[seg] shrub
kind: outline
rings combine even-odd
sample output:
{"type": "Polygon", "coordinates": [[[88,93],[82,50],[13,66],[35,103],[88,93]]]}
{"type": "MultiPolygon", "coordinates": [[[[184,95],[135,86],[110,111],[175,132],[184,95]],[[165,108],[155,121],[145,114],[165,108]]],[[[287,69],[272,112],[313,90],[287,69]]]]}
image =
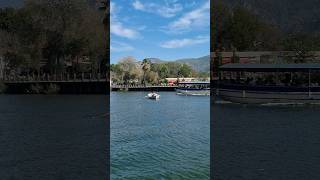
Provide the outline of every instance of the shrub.
{"type": "Polygon", "coordinates": [[[33,84],[35,85],[31,85],[30,90],[29,92],[28,90],[29,93],[34,94],[41,94],[43,91],[43,87],[42,86],[38,84],[33,84]]]}
{"type": "Polygon", "coordinates": [[[60,87],[56,84],[49,84],[49,86],[47,86],[46,90],[43,92],[46,94],[58,94],[60,90],[60,87]]]}

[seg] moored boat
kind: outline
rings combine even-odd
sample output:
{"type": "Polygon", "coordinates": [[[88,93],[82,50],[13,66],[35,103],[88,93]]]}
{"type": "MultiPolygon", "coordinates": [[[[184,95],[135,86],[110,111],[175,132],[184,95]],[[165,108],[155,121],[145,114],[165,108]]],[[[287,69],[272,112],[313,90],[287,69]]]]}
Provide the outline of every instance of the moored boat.
{"type": "Polygon", "coordinates": [[[179,86],[176,90],[176,93],[179,95],[183,95],[200,96],[209,96],[210,94],[210,82],[204,82],[200,81],[198,82],[179,82],[178,85],[179,86]]]}
{"type": "Polygon", "coordinates": [[[320,104],[320,64],[227,64],[220,67],[219,80],[215,85],[216,90],[215,94],[222,99],[225,100],[237,103],[258,104],[320,104]]]}

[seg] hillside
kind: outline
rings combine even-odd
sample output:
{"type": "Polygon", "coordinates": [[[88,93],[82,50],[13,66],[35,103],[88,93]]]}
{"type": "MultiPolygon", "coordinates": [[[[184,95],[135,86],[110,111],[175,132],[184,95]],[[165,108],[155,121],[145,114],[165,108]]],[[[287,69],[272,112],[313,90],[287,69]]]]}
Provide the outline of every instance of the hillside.
{"type": "Polygon", "coordinates": [[[203,56],[205,57],[196,58],[184,59],[176,60],[176,62],[186,63],[187,64],[191,66],[194,70],[204,72],[209,72],[210,70],[210,57],[208,56],[203,56]]]}
{"type": "MultiPolygon", "coordinates": [[[[197,58],[188,58],[175,60],[170,62],[175,62],[184,63],[189,65],[195,70],[201,72],[209,72],[210,68],[210,60],[209,55],[207,56],[205,56],[197,58]]],[[[153,63],[162,63],[169,62],[169,61],[162,60],[157,58],[149,58],[147,59],[153,63]]]]}

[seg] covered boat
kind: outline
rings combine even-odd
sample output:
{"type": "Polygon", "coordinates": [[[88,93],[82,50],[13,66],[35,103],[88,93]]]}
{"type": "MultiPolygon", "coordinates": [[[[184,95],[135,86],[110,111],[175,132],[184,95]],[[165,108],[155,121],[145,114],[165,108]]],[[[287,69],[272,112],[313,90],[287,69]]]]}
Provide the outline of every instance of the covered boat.
{"type": "Polygon", "coordinates": [[[227,64],[219,67],[219,80],[214,84],[216,97],[217,96],[224,100],[239,103],[253,103],[258,104],[281,103],[299,104],[303,103],[320,103],[320,64],[227,64]]]}

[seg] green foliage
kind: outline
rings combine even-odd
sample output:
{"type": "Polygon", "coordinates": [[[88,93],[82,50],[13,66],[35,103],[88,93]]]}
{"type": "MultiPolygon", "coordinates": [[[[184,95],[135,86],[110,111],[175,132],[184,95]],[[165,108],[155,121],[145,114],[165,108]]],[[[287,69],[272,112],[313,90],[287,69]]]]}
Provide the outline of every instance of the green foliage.
{"type": "Polygon", "coordinates": [[[215,9],[215,18],[216,22],[214,24],[214,36],[215,40],[213,41],[215,49],[226,50],[231,50],[236,49],[237,51],[260,50],[268,49],[269,50],[276,49],[279,44],[276,44],[280,35],[277,29],[273,26],[262,21],[250,11],[242,7],[238,6],[231,9],[221,4],[217,4],[217,6],[215,9]]]}
{"type": "MultiPolygon", "coordinates": [[[[303,63],[315,61],[313,51],[320,51],[320,33],[310,31],[302,33],[299,31],[293,31],[284,30],[263,19],[258,16],[250,9],[240,6],[231,7],[227,6],[222,2],[217,2],[213,9],[211,25],[212,31],[211,47],[214,47],[210,52],[221,51],[290,51],[294,52],[294,55],[290,54],[291,55],[283,58],[290,63],[303,63]]],[[[220,63],[219,57],[216,58],[214,67],[218,67],[220,63]]],[[[234,55],[231,62],[238,63],[238,57],[234,55]]]]}
{"type": "Polygon", "coordinates": [[[26,0],[23,6],[17,9],[10,9],[8,8],[0,9],[0,55],[4,56],[6,61],[10,63],[12,68],[17,68],[22,67],[32,69],[39,71],[40,63],[41,60],[48,60],[46,71],[53,73],[63,72],[66,71],[65,66],[65,62],[76,62],[77,65],[79,57],[88,57],[92,64],[93,70],[101,70],[106,71],[107,46],[107,37],[105,29],[101,20],[105,14],[90,6],[86,0],[59,0],[55,1],[47,0],[26,0]]]}
{"type": "Polygon", "coordinates": [[[295,56],[288,60],[296,63],[306,63],[309,61],[307,60],[312,60],[314,59],[314,55],[312,51],[316,51],[317,49],[314,42],[316,38],[312,37],[311,37],[307,34],[302,33],[299,33],[295,34],[291,34],[283,41],[284,47],[286,50],[295,52],[295,56]]]}
{"type": "Polygon", "coordinates": [[[161,66],[158,72],[159,72],[159,77],[162,79],[169,78],[167,77],[169,72],[169,68],[167,66],[163,65],[161,65],[161,66]]]}
{"type": "Polygon", "coordinates": [[[27,90],[26,89],[27,93],[34,94],[58,94],[60,90],[60,89],[59,85],[55,84],[44,85],[38,84],[35,84],[31,85],[27,90]]]}
{"type": "Polygon", "coordinates": [[[150,83],[151,84],[157,84],[159,83],[159,79],[158,74],[157,72],[149,71],[146,73],[146,82],[150,83]]]}
{"type": "Polygon", "coordinates": [[[112,64],[110,69],[111,71],[111,80],[116,83],[127,84],[138,83],[142,81],[143,74],[143,70],[141,69],[139,64],[136,61],[136,60],[131,57],[125,57],[127,58],[123,58],[118,64],[112,64]]]}
{"type": "MultiPolygon", "coordinates": [[[[144,58],[141,64],[141,66],[143,73],[143,78],[142,82],[145,86],[146,84],[146,77],[147,73],[151,74],[149,73],[151,66],[150,68],[150,64],[149,60],[145,59],[144,58]]],[[[152,81],[150,78],[149,82],[155,81],[154,80],[153,78],[156,78],[154,77],[152,77],[152,81]]]]}
{"type": "Polygon", "coordinates": [[[59,85],[55,84],[49,84],[43,92],[45,93],[43,94],[58,94],[60,90],[60,89],[59,85]]]}
{"type": "MultiPolygon", "coordinates": [[[[276,26],[271,23],[264,20],[256,15],[253,11],[241,6],[237,6],[232,8],[226,6],[222,3],[218,3],[214,8],[214,13],[212,13],[214,20],[211,22],[212,26],[213,38],[211,42],[214,50],[227,51],[263,51],[284,50],[293,49],[291,48],[287,48],[293,45],[294,41],[290,41],[291,45],[288,44],[288,39],[292,39],[291,35],[297,36],[301,36],[300,33],[293,32],[289,33],[288,32],[284,32],[276,26]]],[[[316,33],[309,33],[305,35],[305,39],[316,38],[313,36],[320,37],[316,33]]],[[[313,40],[313,49],[320,49],[320,44],[313,40]]],[[[304,42],[304,45],[309,46],[310,43],[304,42]]]]}
{"type": "Polygon", "coordinates": [[[250,13],[244,9],[239,7],[237,7],[233,10],[233,14],[231,19],[227,22],[226,27],[230,31],[226,31],[229,33],[229,36],[233,46],[240,51],[243,51],[254,47],[254,43],[259,32],[259,27],[260,29],[261,25],[257,18],[250,13]]]}
{"type": "Polygon", "coordinates": [[[111,78],[113,83],[128,84],[134,84],[138,83],[145,84],[152,84],[167,83],[166,78],[179,77],[181,78],[186,77],[199,77],[205,79],[209,77],[209,72],[195,72],[189,65],[182,63],[174,62],[156,63],[152,63],[147,59],[145,59],[140,63],[131,57],[127,57],[119,61],[119,63],[111,65],[111,78]]]}
{"type": "Polygon", "coordinates": [[[28,89],[29,93],[34,94],[40,94],[44,91],[44,87],[39,84],[35,84],[31,85],[31,86],[29,90],[28,89]]]}
{"type": "Polygon", "coordinates": [[[192,68],[186,64],[182,64],[180,67],[178,73],[180,78],[181,77],[190,77],[192,74],[192,68]]]}

